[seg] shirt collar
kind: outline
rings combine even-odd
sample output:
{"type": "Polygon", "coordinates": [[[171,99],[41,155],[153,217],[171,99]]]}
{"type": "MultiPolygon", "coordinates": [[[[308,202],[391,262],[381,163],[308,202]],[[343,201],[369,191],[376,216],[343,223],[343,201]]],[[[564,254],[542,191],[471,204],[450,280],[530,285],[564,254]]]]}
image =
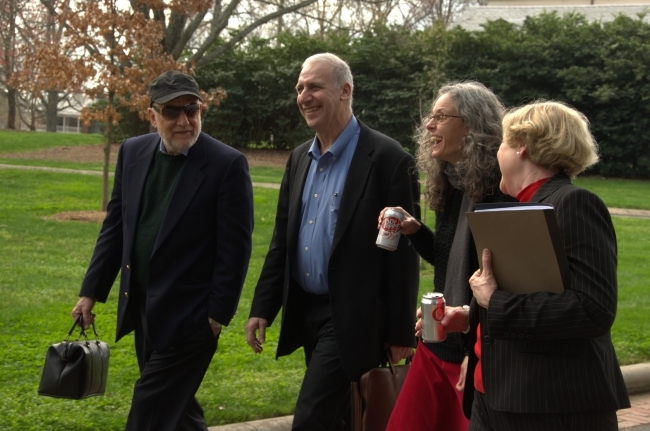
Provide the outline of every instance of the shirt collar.
{"type": "Polygon", "coordinates": [[[520,192],[517,196],[517,200],[520,202],[530,202],[536,191],[551,177],[546,177],[548,178],[541,179],[529,185],[520,192]]]}
{"type": "MultiPolygon", "coordinates": [[[[355,116],[353,114],[348,124],[327,152],[331,153],[336,158],[338,158],[358,131],[360,126],[355,116]]],[[[319,145],[318,137],[315,137],[308,153],[311,158],[317,160],[322,156],[319,145]]]]}
{"type": "MultiPolygon", "coordinates": [[[[159,151],[165,154],[169,154],[166,149],[161,138],[159,144],[159,151]]],[[[181,153],[179,154],[183,154],[185,156],[187,156],[191,147],[189,148],[188,148],[181,153]]],[[[178,154],[174,154],[174,156],[180,155],[178,154]]]]}

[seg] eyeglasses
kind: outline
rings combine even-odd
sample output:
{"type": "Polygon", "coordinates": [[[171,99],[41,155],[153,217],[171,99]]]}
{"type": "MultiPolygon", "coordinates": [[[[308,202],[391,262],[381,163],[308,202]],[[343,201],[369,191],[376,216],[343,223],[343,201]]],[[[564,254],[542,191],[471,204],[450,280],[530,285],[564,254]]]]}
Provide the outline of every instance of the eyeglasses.
{"type": "Polygon", "coordinates": [[[459,118],[463,119],[462,118],[461,116],[445,114],[439,114],[436,114],[435,115],[431,114],[426,117],[425,118],[428,124],[433,119],[434,123],[439,124],[445,121],[447,117],[459,118]]]}
{"type": "Polygon", "coordinates": [[[164,119],[168,121],[172,121],[176,120],[180,115],[182,111],[188,119],[193,118],[200,110],[200,104],[196,103],[192,103],[182,106],[170,106],[166,105],[161,107],[154,106],[152,103],[151,108],[161,114],[164,119]]]}

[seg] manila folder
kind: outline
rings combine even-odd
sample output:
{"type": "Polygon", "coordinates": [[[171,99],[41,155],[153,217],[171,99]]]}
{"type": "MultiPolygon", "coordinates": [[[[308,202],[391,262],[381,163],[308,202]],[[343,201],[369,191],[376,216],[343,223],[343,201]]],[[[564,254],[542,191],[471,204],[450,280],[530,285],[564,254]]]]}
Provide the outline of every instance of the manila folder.
{"type": "Polygon", "coordinates": [[[526,294],[538,292],[549,292],[560,293],[570,285],[570,276],[568,264],[558,226],[554,208],[547,204],[532,204],[509,203],[505,204],[487,204],[477,205],[475,211],[466,213],[477,251],[479,263],[482,268],[482,251],[486,248],[491,249],[493,272],[499,288],[505,291],[517,294],[526,294]]]}

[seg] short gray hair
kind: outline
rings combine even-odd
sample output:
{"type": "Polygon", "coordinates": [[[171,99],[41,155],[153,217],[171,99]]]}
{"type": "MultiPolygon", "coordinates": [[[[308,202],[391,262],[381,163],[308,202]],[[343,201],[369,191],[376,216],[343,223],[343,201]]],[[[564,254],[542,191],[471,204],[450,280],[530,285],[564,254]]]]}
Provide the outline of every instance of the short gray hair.
{"type": "Polygon", "coordinates": [[[353,78],[349,65],[339,57],[331,53],[319,53],[309,57],[302,63],[302,69],[303,69],[313,63],[323,63],[328,65],[332,68],[333,76],[333,84],[335,88],[342,88],[347,83],[351,86],[350,106],[352,103],[352,95],[354,87],[353,78]]]}

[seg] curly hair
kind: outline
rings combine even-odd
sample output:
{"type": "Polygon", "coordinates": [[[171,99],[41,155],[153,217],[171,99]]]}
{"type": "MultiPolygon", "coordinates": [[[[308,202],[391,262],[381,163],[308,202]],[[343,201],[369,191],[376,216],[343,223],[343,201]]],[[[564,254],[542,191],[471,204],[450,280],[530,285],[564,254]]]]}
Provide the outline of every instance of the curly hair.
{"type": "Polygon", "coordinates": [[[589,129],[589,121],[583,114],[562,102],[539,100],[532,103],[512,110],[507,113],[503,120],[504,142],[513,147],[519,144],[526,146],[528,156],[531,162],[542,167],[560,171],[572,178],[599,161],[597,143],[589,129]]]}
{"type": "MultiPolygon", "coordinates": [[[[498,187],[500,176],[496,154],[502,140],[502,120],[505,108],[497,96],[481,83],[473,81],[447,83],[441,87],[431,106],[431,112],[439,98],[448,93],[468,133],[462,138],[459,160],[454,166],[458,180],[458,187],[475,203],[481,201],[498,187]]],[[[433,211],[443,211],[452,187],[444,170],[451,164],[445,161],[433,158],[431,154],[433,144],[426,126],[428,119],[428,115],[422,118],[415,135],[415,139],[418,144],[418,152],[417,161],[418,169],[426,175],[424,190],[424,197],[433,211]]]]}

